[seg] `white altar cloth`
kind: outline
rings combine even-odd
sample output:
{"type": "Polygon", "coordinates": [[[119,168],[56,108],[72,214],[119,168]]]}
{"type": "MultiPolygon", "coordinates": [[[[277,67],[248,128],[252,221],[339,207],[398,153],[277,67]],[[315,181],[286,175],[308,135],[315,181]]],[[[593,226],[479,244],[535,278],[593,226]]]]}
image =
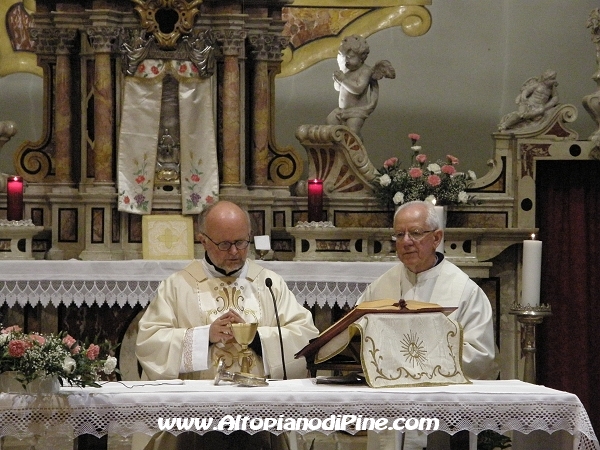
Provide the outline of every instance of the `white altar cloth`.
{"type": "MultiPolygon", "coordinates": [[[[164,261],[142,260],[112,261],[90,261],[68,260],[54,261],[43,260],[39,261],[0,261],[0,305],[6,301],[9,305],[55,305],[73,303],[78,306],[83,304],[136,305],[146,306],[154,296],[160,282],[173,273],[187,265],[190,261],[164,261]]],[[[353,306],[367,285],[395,264],[395,262],[302,262],[257,261],[260,265],[273,270],[282,276],[301,304],[325,306],[336,304],[353,306]]]]}
{"type": "Polygon", "coordinates": [[[351,414],[369,418],[386,418],[391,422],[397,418],[439,418],[439,430],[452,434],[465,429],[477,433],[489,428],[501,433],[513,430],[526,434],[538,429],[550,433],[563,430],[574,436],[573,449],[600,449],[586,411],[576,395],[516,380],[476,381],[472,384],[430,387],[373,389],[365,386],[316,385],[313,379],[269,381],[269,386],[250,388],[221,383],[217,387],[210,381],[118,382],[106,383],[100,388],[61,388],[60,394],[51,396],[33,396],[1,393],[0,398],[0,436],[26,437],[33,434],[54,433],[72,438],[86,433],[100,437],[109,433],[126,437],[136,432],[152,434],[158,431],[158,418],[213,418],[215,423],[226,415],[256,418],[317,418],[323,420],[335,415],[351,414]]]}

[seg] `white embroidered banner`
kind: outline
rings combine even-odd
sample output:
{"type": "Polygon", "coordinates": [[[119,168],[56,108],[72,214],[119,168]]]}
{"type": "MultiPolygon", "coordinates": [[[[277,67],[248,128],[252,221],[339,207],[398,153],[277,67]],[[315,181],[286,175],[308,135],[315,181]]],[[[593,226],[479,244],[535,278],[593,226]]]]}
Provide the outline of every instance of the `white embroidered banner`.
{"type": "Polygon", "coordinates": [[[183,214],[198,214],[206,205],[217,200],[219,184],[211,79],[199,77],[196,67],[188,61],[147,60],[140,64],[135,75],[125,79],[121,125],[119,133],[118,162],[118,208],[122,211],[139,214],[150,214],[152,207],[160,120],[162,89],[162,80],[167,73],[173,75],[179,82],[180,156],[181,201],[183,214]]]}
{"type": "Polygon", "coordinates": [[[401,314],[366,314],[352,324],[345,330],[336,336],[320,349],[315,362],[320,363],[339,353],[348,345],[355,334],[360,333],[361,339],[361,347],[360,351],[362,368],[367,382],[371,387],[394,387],[440,385],[470,383],[469,379],[464,375],[461,362],[462,338],[462,330],[457,322],[448,318],[444,313],[433,313],[401,314]]]}

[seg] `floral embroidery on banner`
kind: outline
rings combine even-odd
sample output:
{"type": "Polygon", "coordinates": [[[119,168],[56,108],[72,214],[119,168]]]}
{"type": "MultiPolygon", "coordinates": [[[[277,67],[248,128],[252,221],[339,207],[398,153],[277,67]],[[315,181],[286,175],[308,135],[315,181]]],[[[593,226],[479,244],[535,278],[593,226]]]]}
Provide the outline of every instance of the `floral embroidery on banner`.
{"type": "Polygon", "coordinates": [[[134,76],[140,78],[154,78],[160,76],[165,69],[165,61],[161,60],[148,59],[140,63],[134,76]]]}
{"type": "Polygon", "coordinates": [[[186,196],[185,201],[187,211],[192,211],[198,209],[198,207],[214,203],[217,197],[217,193],[213,190],[208,196],[202,197],[202,192],[204,184],[203,173],[201,169],[202,165],[202,159],[198,159],[196,163],[191,165],[189,172],[189,175],[184,178],[184,192],[186,196]]]}
{"type": "Polygon", "coordinates": [[[180,77],[191,78],[195,78],[199,77],[199,72],[197,67],[190,61],[175,61],[172,63],[176,66],[175,68],[177,73],[180,77]]]}
{"type": "Polygon", "coordinates": [[[124,205],[132,211],[149,211],[149,200],[145,192],[150,191],[151,179],[147,172],[147,158],[148,160],[147,154],[143,154],[143,159],[141,163],[136,159],[133,160],[133,164],[138,168],[132,174],[132,178],[135,183],[131,188],[131,191],[124,190],[119,193],[120,203],[124,205]]]}

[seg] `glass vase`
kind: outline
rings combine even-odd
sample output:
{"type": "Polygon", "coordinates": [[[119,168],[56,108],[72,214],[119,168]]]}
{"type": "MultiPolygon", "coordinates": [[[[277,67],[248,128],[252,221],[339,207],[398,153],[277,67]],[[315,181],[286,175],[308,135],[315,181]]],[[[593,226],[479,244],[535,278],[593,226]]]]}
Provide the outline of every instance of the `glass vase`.
{"type": "Polygon", "coordinates": [[[8,393],[38,395],[38,394],[47,395],[58,393],[60,386],[57,376],[50,376],[43,374],[39,376],[24,387],[17,379],[17,372],[11,371],[0,373],[0,392],[8,393]]]}

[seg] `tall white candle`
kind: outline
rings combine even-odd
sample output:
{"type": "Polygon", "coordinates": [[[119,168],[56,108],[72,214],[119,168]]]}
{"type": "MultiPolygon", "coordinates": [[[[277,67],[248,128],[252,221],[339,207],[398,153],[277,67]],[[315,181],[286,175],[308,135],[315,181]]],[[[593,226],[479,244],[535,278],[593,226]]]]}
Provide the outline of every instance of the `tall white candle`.
{"type": "Polygon", "coordinates": [[[531,307],[539,306],[540,302],[541,271],[542,257],[542,241],[536,240],[534,233],[529,240],[523,240],[523,247],[522,280],[522,289],[521,304],[525,306],[529,304],[531,307]]]}
{"type": "MultiPolygon", "coordinates": [[[[440,224],[440,229],[445,230],[447,209],[443,206],[434,206],[435,211],[438,217],[440,224]]],[[[442,234],[442,238],[437,248],[436,249],[437,251],[443,254],[445,251],[444,241],[444,237],[442,234]]]]}

